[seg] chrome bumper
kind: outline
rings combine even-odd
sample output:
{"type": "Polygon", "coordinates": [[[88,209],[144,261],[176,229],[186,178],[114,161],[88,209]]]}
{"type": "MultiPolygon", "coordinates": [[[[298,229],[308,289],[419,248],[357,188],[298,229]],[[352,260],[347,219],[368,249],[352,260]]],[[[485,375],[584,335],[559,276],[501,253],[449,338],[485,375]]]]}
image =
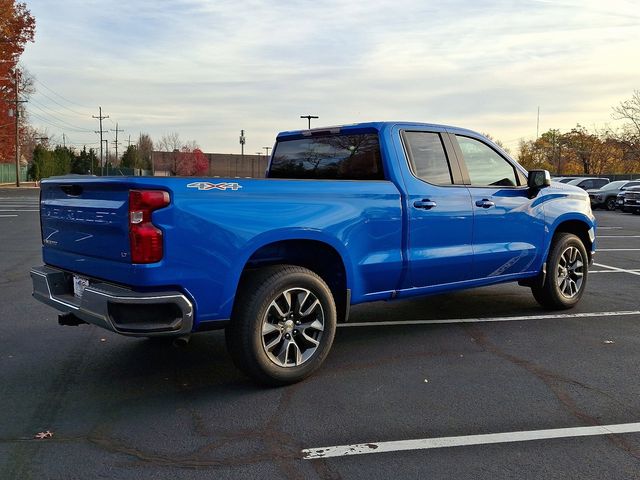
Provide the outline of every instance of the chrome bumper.
{"type": "Polygon", "coordinates": [[[186,296],[179,292],[136,292],[125,288],[92,279],[80,298],[73,294],[72,273],[45,265],[32,268],[30,273],[33,284],[33,297],[63,312],[72,314],[84,321],[124,335],[139,336],[183,335],[192,332],[194,316],[192,304],[186,296]]]}

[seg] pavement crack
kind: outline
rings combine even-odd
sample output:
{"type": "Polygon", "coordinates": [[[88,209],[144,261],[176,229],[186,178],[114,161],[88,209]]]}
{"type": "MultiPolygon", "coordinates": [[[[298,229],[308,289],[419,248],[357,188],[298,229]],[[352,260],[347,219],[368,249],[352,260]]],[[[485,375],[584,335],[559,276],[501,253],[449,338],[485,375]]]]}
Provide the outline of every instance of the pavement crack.
{"type": "MultiPolygon", "coordinates": [[[[529,361],[506,352],[490,341],[480,327],[476,325],[464,325],[460,327],[483,349],[524,369],[538,378],[547,386],[563,406],[576,418],[588,425],[593,426],[601,425],[599,420],[581,409],[563,385],[569,384],[601,394],[615,401],[618,401],[607,393],[586,384],[551,371],[529,361]]],[[[640,460],[640,449],[626,440],[623,436],[617,434],[607,435],[609,441],[635,458],[640,460]]]]}

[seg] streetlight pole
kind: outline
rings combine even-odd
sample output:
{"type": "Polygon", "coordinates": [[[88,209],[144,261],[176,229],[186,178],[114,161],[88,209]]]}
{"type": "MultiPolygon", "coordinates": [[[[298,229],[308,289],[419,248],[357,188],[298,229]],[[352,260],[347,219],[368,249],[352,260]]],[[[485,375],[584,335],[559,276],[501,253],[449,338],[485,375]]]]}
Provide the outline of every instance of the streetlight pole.
{"type": "Polygon", "coordinates": [[[320,118],[318,116],[308,115],[304,115],[300,116],[301,119],[305,119],[305,117],[308,121],[308,129],[310,129],[311,118],[312,119],[316,119],[320,118]]]}

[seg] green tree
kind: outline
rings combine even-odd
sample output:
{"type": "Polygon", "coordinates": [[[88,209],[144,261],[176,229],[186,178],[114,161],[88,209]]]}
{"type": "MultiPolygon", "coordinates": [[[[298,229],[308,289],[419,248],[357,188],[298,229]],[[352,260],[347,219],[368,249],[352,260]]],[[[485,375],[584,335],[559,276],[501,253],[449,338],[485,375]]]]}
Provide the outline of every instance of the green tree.
{"type": "Polygon", "coordinates": [[[80,174],[87,174],[92,173],[94,169],[97,164],[97,158],[94,148],[87,151],[86,145],[78,155],[74,155],[71,165],[71,173],[80,174]]]}
{"type": "Polygon", "coordinates": [[[148,134],[144,133],[140,133],[137,145],[138,156],[139,162],[136,167],[148,170],[152,170],[152,155],[154,147],[153,142],[151,138],[148,134]]]}
{"type": "Polygon", "coordinates": [[[126,168],[140,168],[139,166],[141,163],[140,158],[138,153],[138,149],[136,145],[131,145],[127,147],[125,152],[121,158],[120,166],[126,168]]]}

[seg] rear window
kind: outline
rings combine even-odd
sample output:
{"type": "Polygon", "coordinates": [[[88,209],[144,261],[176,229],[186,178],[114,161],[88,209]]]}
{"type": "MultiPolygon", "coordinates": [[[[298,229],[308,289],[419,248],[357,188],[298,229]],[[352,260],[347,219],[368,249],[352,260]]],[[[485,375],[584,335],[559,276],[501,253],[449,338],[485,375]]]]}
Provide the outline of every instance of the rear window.
{"type": "Polygon", "coordinates": [[[380,151],[378,135],[374,133],[361,134],[320,136],[293,140],[279,141],[274,149],[268,177],[273,178],[300,179],[372,180],[384,180],[384,175],[380,151]]]}

